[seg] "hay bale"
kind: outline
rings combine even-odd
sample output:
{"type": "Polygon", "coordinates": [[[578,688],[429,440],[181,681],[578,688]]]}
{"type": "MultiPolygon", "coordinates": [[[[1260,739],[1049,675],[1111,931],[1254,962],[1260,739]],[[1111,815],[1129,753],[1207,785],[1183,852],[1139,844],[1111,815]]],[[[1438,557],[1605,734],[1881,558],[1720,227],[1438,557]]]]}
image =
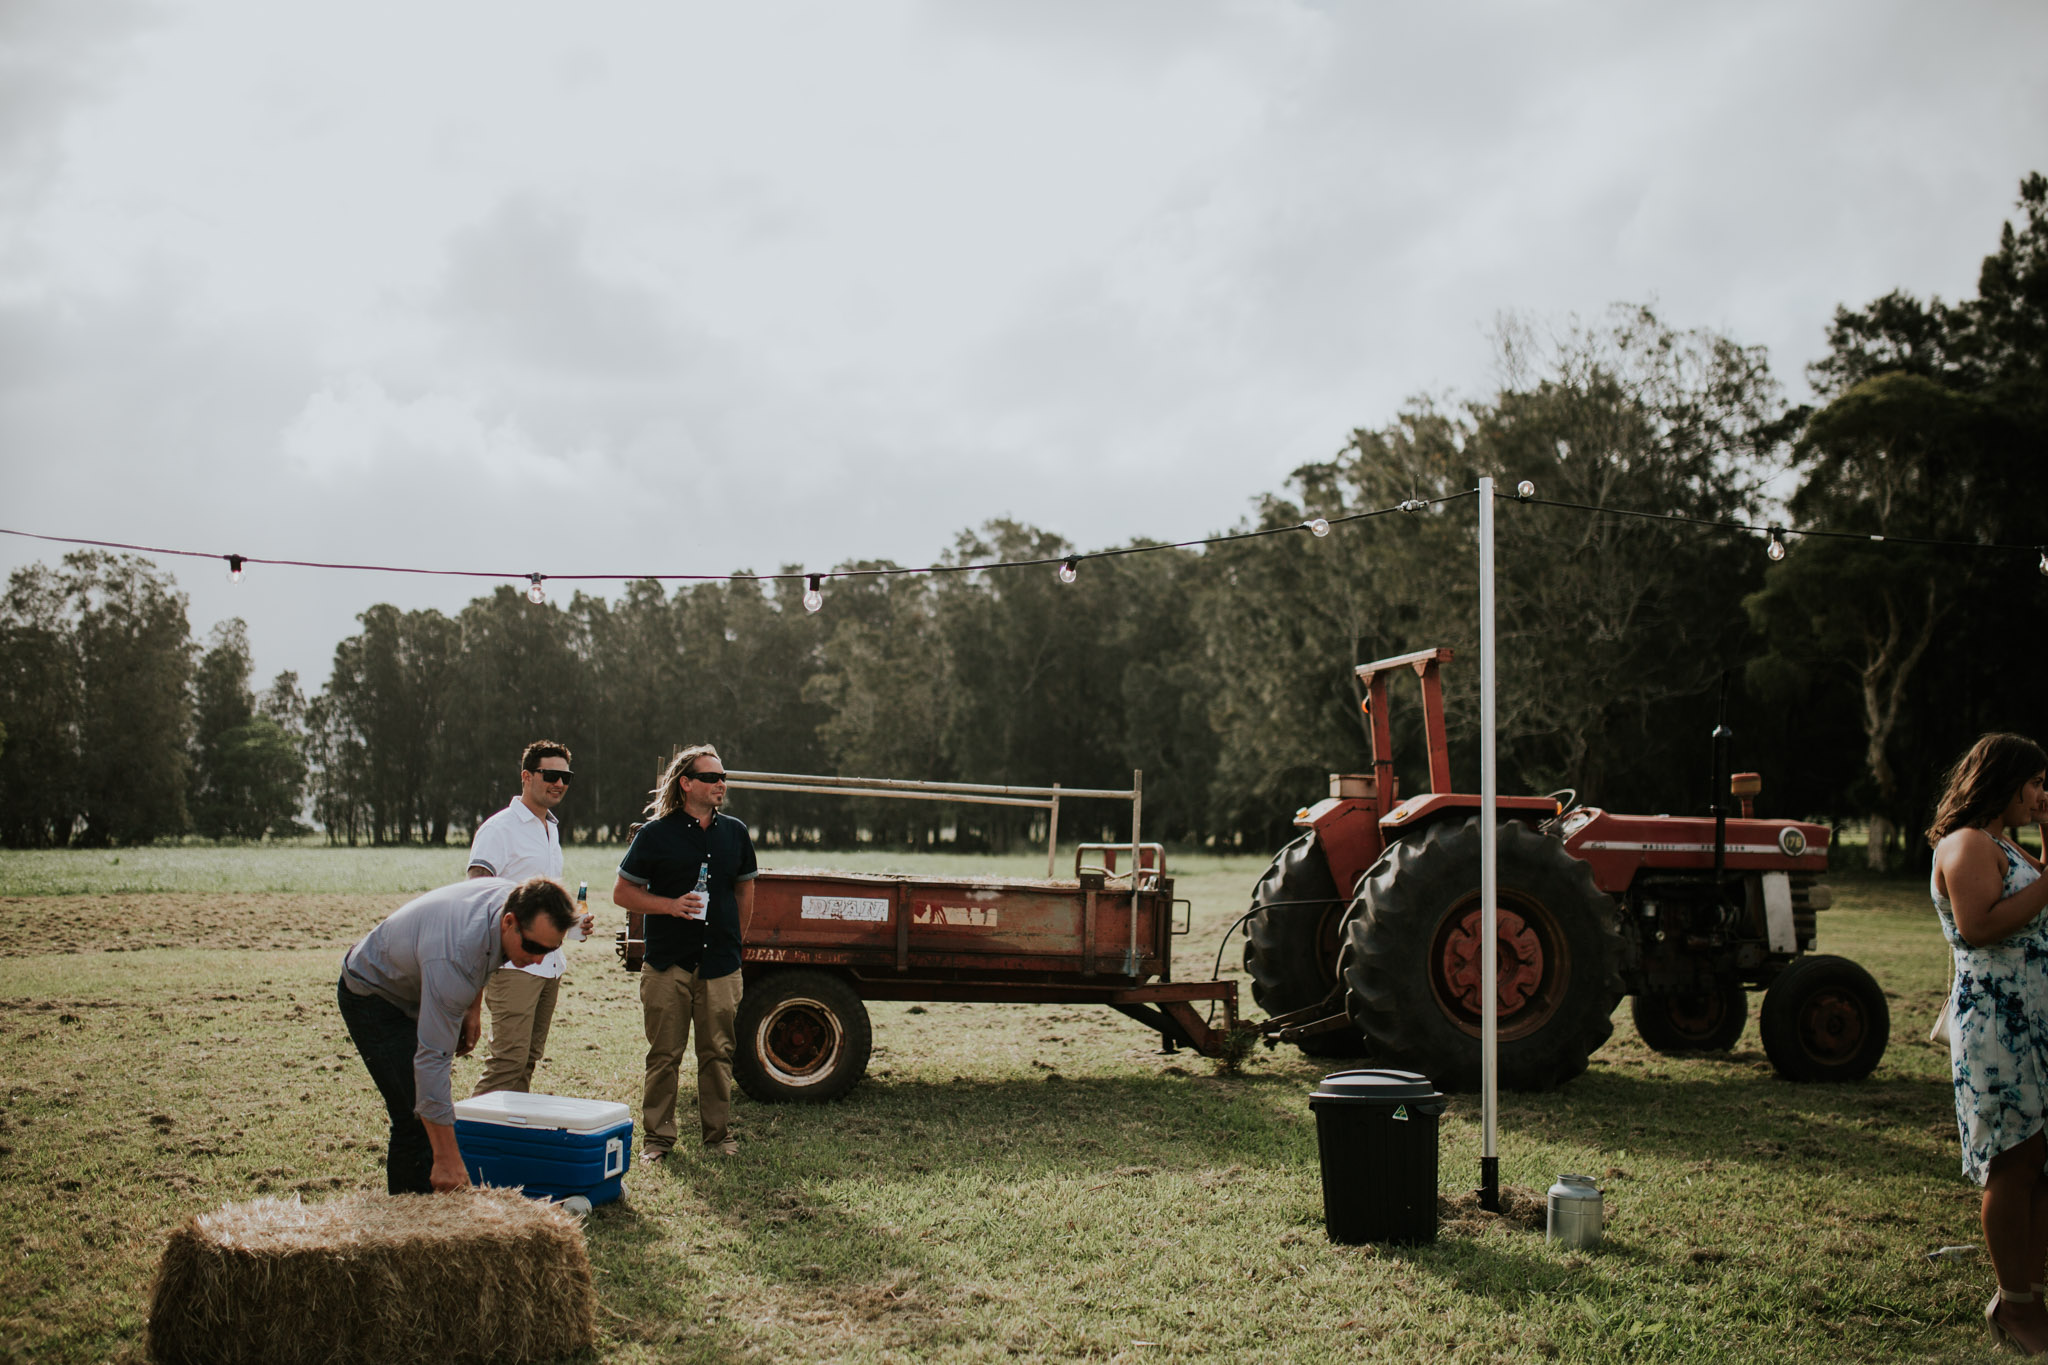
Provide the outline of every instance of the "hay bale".
{"type": "Polygon", "coordinates": [[[161,1365],[315,1365],[367,1362],[427,1365],[553,1359],[594,1345],[596,1297],[580,1224],[566,1210],[506,1190],[484,1189],[431,1196],[352,1195],[315,1204],[266,1197],[192,1217],[170,1235],[152,1291],[146,1338],[149,1355],[161,1365]]]}

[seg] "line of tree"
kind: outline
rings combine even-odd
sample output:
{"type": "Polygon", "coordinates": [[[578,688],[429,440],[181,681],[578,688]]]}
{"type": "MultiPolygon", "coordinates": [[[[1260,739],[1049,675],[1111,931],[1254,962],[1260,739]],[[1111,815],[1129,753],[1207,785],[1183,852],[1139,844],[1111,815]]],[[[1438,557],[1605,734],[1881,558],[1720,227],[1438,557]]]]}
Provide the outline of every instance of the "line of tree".
{"type": "MultiPolygon", "coordinates": [[[[1150,836],[1264,848],[1284,837],[1293,811],[1368,755],[1351,666],[1377,656],[1476,641],[1475,506],[1465,499],[1309,534],[1085,558],[1071,586],[1045,568],[832,579],[822,613],[803,611],[798,580],[628,585],[619,596],[536,606],[505,586],[454,614],[371,606],[309,702],[289,673],[255,696],[241,621],[193,645],[176,585],[143,560],[88,551],[14,573],[0,611],[0,771],[14,800],[0,808],[0,838],[13,845],[125,842],[180,833],[249,837],[290,833],[307,814],[336,841],[382,843],[457,838],[510,797],[514,755],[531,738],[560,738],[576,752],[577,789],[561,810],[574,838],[618,838],[639,816],[658,766],[678,744],[710,739],[732,768],[1115,788],[1143,769],[1150,836]]],[[[1518,322],[1502,328],[1498,391],[1474,401],[1415,400],[1264,500],[1248,527],[1271,528],[1470,489],[1480,475],[1534,483],[1545,499],[1714,520],[1759,518],[1784,494],[1792,523],[1855,530],[1871,540],[1800,538],[1773,564],[1759,539],[1699,525],[1505,504],[1497,521],[1501,769],[1506,788],[1564,789],[1614,809],[1701,810],[1711,799],[1708,736],[1726,692],[1741,765],[1764,773],[1767,811],[1870,820],[1876,857],[1905,852],[1946,762],[1984,728],[2035,731],[2045,582],[2030,556],[1898,544],[1900,538],[2031,545],[2048,538],[2048,180],[2031,175],[1971,298],[1952,304],[1898,292],[1835,315],[1811,378],[1819,403],[1789,408],[1761,350],[1630,307],[1546,337],[1518,322]]],[[[1010,846],[1042,832],[1015,810],[743,793],[738,803],[768,843],[1010,846]]],[[[946,562],[1062,557],[1075,548],[1043,529],[999,520],[959,535],[946,562]]],[[[1476,667],[1446,672],[1455,773],[1475,784],[1476,667]]],[[[1419,712],[1409,694],[1395,703],[1402,780],[1424,781],[1419,712]]],[[[1064,806],[1063,833],[1121,837],[1123,807],[1064,806]]]]}

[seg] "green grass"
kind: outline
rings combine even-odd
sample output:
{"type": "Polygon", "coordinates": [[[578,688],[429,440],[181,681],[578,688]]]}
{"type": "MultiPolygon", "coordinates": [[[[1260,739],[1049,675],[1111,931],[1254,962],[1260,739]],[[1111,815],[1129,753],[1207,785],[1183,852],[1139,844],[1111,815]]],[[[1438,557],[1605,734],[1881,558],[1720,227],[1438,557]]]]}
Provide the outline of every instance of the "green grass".
{"type": "MultiPolygon", "coordinates": [[[[1335,1248],[1324,1239],[1310,1090],[1325,1066],[1288,1049],[1254,1052],[1242,1077],[1225,1078],[1102,1007],[877,1004],[871,1075],[843,1102],[818,1108],[737,1103],[741,1156],[631,1174],[628,1200],[590,1217],[605,1362],[773,1360],[1345,1360],[1980,1359],[1989,1270],[1980,1260],[1926,1262],[1927,1249],[1976,1240],[1975,1189],[1960,1178],[1945,1054],[1921,1042],[1946,979],[1946,955],[1920,885],[1841,876],[1821,948],[1862,960],[1893,995],[1894,1043],[1876,1077],[1861,1086],[1791,1086],[1774,1078],[1751,1031],[1727,1058],[1661,1058],[1639,1044],[1624,1008],[1589,1074],[1554,1094],[1502,1097],[1502,1180],[1541,1192],[1563,1170],[1592,1172],[1607,1189],[1608,1241],[1596,1254],[1568,1253],[1507,1222],[1462,1217],[1425,1249],[1335,1248]]],[[[0,1331],[0,1361],[137,1360],[149,1277],[168,1230],[189,1214],[256,1193],[381,1187],[382,1114],[331,1002],[339,946],[418,887],[446,879],[461,850],[174,849],[0,857],[0,1331]],[[90,926],[47,952],[53,924],[90,926]]],[[[596,941],[574,955],[543,1088],[636,1103],[642,1040],[633,983],[596,941]]],[[[1176,976],[1207,976],[1219,933],[1242,908],[1263,858],[1175,858],[1180,891],[1196,903],[1176,976]]],[[[1460,1095],[1442,1122],[1442,1187],[1467,1190],[1478,1178],[1479,1105],[1460,1095]]],[[[932,871],[1042,874],[1042,859],[889,861],[932,871]]],[[[614,850],[571,850],[571,873],[608,890],[614,850]]]]}

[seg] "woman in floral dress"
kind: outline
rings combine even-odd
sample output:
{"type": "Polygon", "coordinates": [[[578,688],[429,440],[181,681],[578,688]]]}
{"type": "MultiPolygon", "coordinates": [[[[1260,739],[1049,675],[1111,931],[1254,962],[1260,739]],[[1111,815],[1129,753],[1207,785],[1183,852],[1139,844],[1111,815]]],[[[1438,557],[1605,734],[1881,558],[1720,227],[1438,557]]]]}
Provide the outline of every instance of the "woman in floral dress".
{"type": "Polygon", "coordinates": [[[1984,1312],[1994,1338],[2032,1355],[2048,1349],[2048,1311],[2040,1300],[2048,1251],[2048,1060],[2041,1045],[2048,1040],[2048,885],[2039,864],[2013,841],[2014,830],[2044,818],[2043,785],[2048,758],[2036,743],[2015,734],[1984,735],[1953,767],[1927,836],[1935,851],[1931,888],[1937,912],[1955,955],[1951,1039],[1955,1097],[1964,1172],[1984,1188],[1980,1217],[1999,1286],[1984,1312]]]}

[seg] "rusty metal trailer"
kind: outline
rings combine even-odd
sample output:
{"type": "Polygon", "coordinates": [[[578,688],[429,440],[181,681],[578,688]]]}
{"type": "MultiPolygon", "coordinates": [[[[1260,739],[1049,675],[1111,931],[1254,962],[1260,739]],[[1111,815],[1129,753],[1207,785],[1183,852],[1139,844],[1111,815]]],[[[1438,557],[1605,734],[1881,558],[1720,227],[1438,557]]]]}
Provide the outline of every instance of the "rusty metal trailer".
{"type": "MultiPolygon", "coordinates": [[[[1141,842],[1142,774],[1134,773],[1130,791],[861,779],[734,771],[731,786],[746,789],[901,798],[1034,807],[1048,811],[1048,877],[1025,879],[766,869],[759,875],[742,949],[745,990],[736,1027],[735,1077],[750,1096],[762,1101],[833,1099],[850,1089],[866,1070],[872,1043],[866,1000],[1104,1004],[1158,1032],[1167,1051],[1183,1046],[1218,1056],[1238,1023],[1235,981],[1173,982],[1172,959],[1176,903],[1162,845],[1141,842]],[[1080,844],[1072,878],[1053,878],[1060,800],[1080,797],[1130,800],[1134,811],[1130,844],[1080,844]],[[1223,1005],[1214,1026],[1196,1005],[1223,1005]]],[[[616,943],[624,967],[639,970],[644,917],[631,914],[616,943]]]]}

